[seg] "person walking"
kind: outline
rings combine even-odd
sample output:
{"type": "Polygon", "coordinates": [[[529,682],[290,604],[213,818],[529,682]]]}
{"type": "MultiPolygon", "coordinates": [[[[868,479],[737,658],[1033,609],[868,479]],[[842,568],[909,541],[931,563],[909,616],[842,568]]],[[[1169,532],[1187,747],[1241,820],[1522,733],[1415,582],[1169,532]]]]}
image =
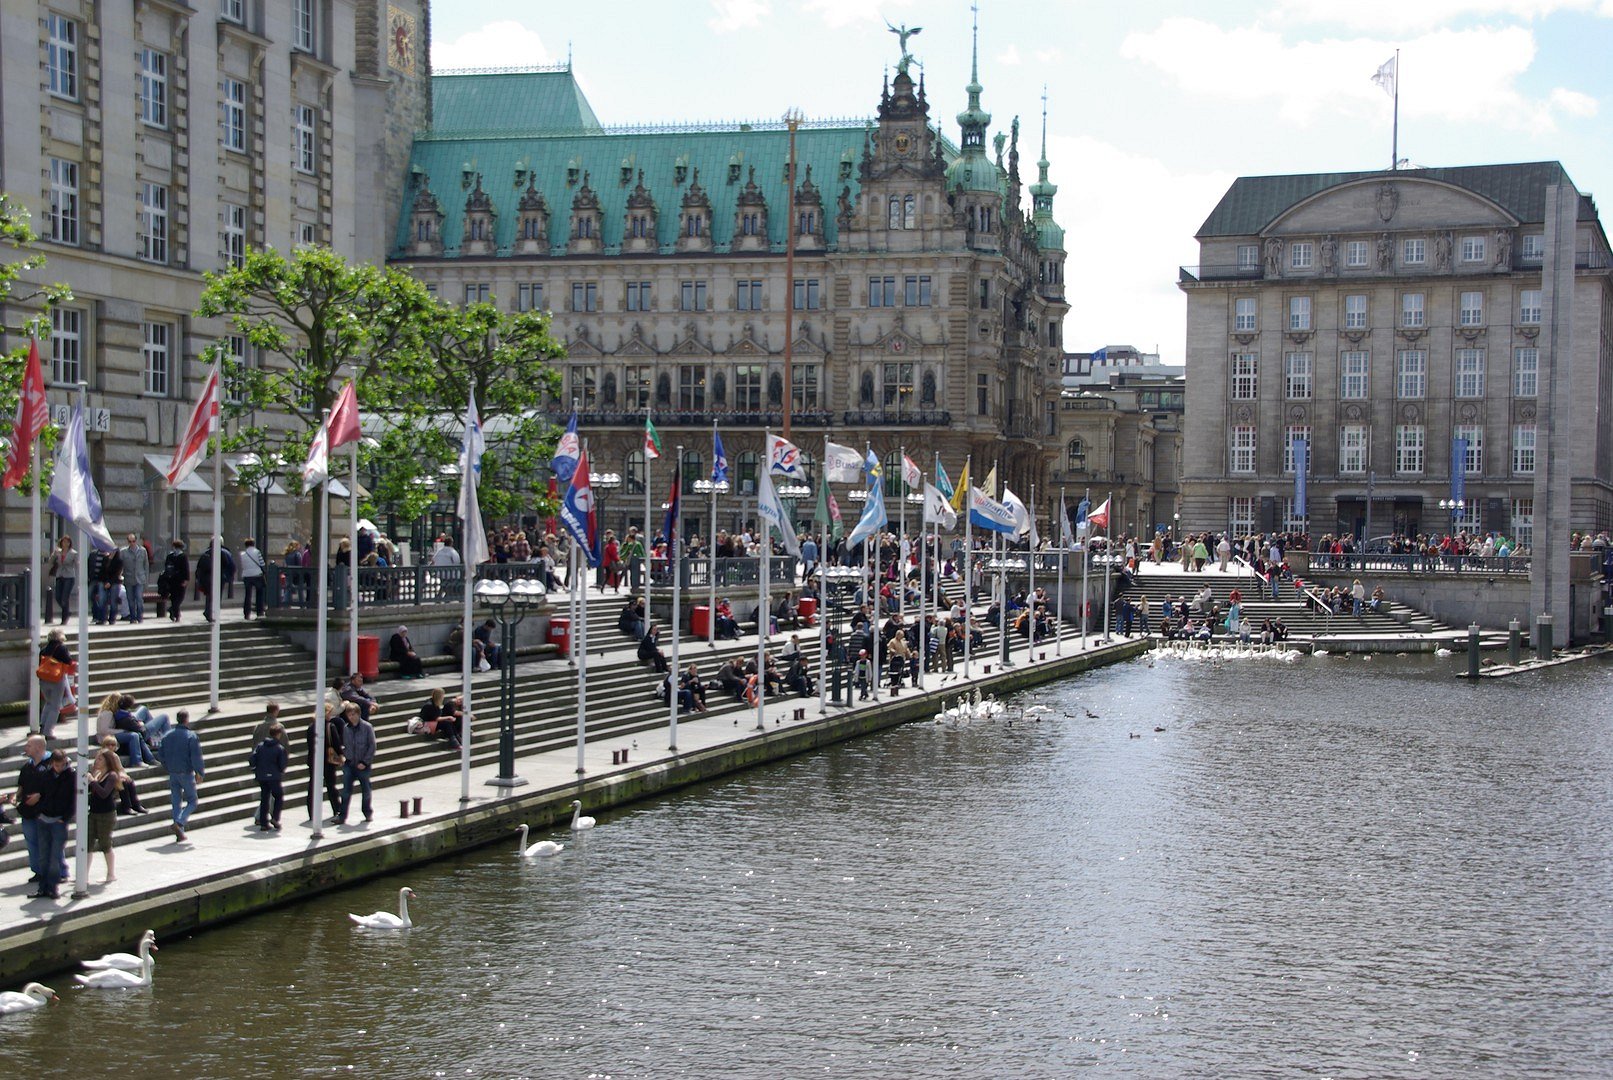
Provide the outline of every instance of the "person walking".
{"type": "Polygon", "coordinates": [[[270,726],[268,736],[253,749],[248,762],[259,785],[260,797],[259,808],[255,819],[260,831],[279,831],[284,800],[283,779],[289,760],[283,741],[285,728],[277,722],[270,726]]]}
{"type": "Polygon", "coordinates": [[[159,751],[159,756],[168,774],[173,822],[169,829],[181,843],[187,839],[184,827],[199,804],[196,784],[204,778],[204,760],[198,737],[189,727],[189,711],[182,709],[176,713],[175,724],[163,738],[159,751]]]}
{"type": "Polygon", "coordinates": [[[1227,571],[1232,554],[1232,546],[1228,535],[1222,535],[1216,546],[1216,551],[1219,572],[1223,573],[1227,571]]]}
{"type": "Polygon", "coordinates": [[[60,622],[64,625],[68,622],[74,592],[76,587],[77,553],[73,546],[72,537],[63,535],[58,541],[49,563],[47,573],[52,583],[51,592],[46,594],[46,622],[52,618],[50,603],[52,595],[61,614],[60,622]]]}
{"type": "MultiPolygon", "coordinates": [[[[212,562],[214,555],[214,546],[210,543],[196,561],[194,593],[204,601],[204,617],[209,623],[214,620],[214,598],[211,593],[212,585],[212,562]]],[[[220,550],[220,588],[234,580],[234,560],[227,548],[220,550]]]]}
{"type": "Polygon", "coordinates": [[[39,804],[45,791],[45,775],[49,770],[49,753],[46,738],[40,735],[32,735],[25,741],[24,760],[19,770],[17,788],[13,801],[19,813],[20,827],[28,854],[29,869],[31,873],[30,884],[37,884],[44,879],[43,846],[39,822],[39,804]]]}
{"type": "Polygon", "coordinates": [[[42,789],[37,803],[41,853],[41,880],[35,898],[59,899],[59,883],[67,877],[65,854],[69,822],[75,811],[76,775],[65,752],[58,749],[50,753],[47,772],[41,775],[42,789]]]}
{"type": "Polygon", "coordinates": [[[372,790],[372,770],[376,746],[374,730],[370,723],[363,718],[356,703],[349,701],[343,707],[346,724],[343,734],[345,760],[343,765],[344,781],[341,805],[335,824],[345,824],[351,807],[353,787],[356,783],[361,789],[363,818],[366,822],[373,821],[372,790]]]}
{"type": "Polygon", "coordinates": [[[94,606],[95,622],[99,624],[114,624],[118,621],[124,602],[122,549],[114,548],[111,552],[102,556],[95,574],[97,594],[94,606]]]}
{"type": "Polygon", "coordinates": [[[127,546],[121,549],[123,584],[125,595],[124,618],[127,622],[138,623],[143,621],[143,594],[150,570],[150,558],[143,544],[138,541],[137,534],[131,532],[127,536],[127,546]]]}
{"type": "Polygon", "coordinates": [[[103,852],[106,866],[105,884],[115,880],[113,845],[113,835],[116,823],[118,795],[124,785],[125,777],[115,739],[104,740],[88,775],[89,852],[103,852]]]}
{"type": "Polygon", "coordinates": [[[76,673],[76,663],[65,642],[65,634],[58,628],[52,628],[40,652],[37,670],[42,696],[39,733],[47,740],[51,738],[69,693],[71,679],[76,673]]]}
{"type": "Polygon", "coordinates": [[[264,590],[266,563],[262,552],[256,545],[253,537],[245,537],[240,562],[240,571],[243,594],[243,617],[250,620],[254,614],[261,619],[265,610],[264,590]]]}
{"type": "Polygon", "coordinates": [[[170,621],[179,622],[181,606],[190,577],[189,563],[182,540],[174,539],[165,560],[163,571],[159,578],[159,618],[162,612],[162,605],[165,599],[169,606],[168,615],[170,621]]]}

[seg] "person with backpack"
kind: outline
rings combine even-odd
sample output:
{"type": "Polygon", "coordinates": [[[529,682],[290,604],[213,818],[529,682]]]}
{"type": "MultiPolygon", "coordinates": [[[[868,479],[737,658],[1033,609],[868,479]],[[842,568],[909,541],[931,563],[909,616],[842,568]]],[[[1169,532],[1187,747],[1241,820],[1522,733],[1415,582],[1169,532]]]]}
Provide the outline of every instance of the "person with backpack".
{"type": "Polygon", "coordinates": [[[285,728],[276,721],[270,726],[267,736],[250,752],[249,763],[260,790],[260,802],[255,821],[261,831],[279,831],[281,827],[281,815],[284,801],[283,778],[289,762],[289,755],[283,743],[285,728]]]}

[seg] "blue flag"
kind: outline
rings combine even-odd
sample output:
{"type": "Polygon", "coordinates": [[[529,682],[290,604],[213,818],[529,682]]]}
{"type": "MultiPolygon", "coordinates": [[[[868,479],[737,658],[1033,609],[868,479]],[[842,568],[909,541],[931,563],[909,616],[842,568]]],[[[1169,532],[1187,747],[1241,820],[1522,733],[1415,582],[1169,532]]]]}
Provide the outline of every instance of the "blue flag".
{"type": "Polygon", "coordinates": [[[101,502],[92,477],[86,441],[84,411],[82,405],[75,405],[69,425],[56,451],[52,484],[48,501],[49,508],[79,529],[97,550],[109,553],[117,549],[104,522],[101,502]]]}
{"type": "Polygon", "coordinates": [[[878,530],[889,524],[884,502],[882,477],[876,473],[868,490],[863,512],[857,524],[846,539],[847,545],[854,545],[871,536],[878,530]]]}
{"type": "Polygon", "coordinates": [[[1097,364],[1102,364],[1107,362],[1108,356],[1106,347],[1102,347],[1092,353],[1091,358],[1092,363],[1097,364]]]}
{"type": "MultiPolygon", "coordinates": [[[[678,524],[681,514],[681,459],[675,464],[664,522],[663,533],[666,539],[669,552],[676,552],[676,536],[678,524]]],[[[645,542],[649,543],[649,538],[645,537],[645,542]]]]}
{"type": "Polygon", "coordinates": [[[575,410],[571,416],[565,432],[557,443],[555,454],[551,462],[551,469],[560,483],[569,483],[578,466],[581,447],[578,431],[578,418],[575,410]]]}
{"type": "Polygon", "coordinates": [[[1078,529],[1086,525],[1090,504],[1089,498],[1083,497],[1078,505],[1075,520],[1078,529]]]}
{"type": "Polygon", "coordinates": [[[563,524],[583,552],[586,564],[591,567],[600,565],[601,551],[595,503],[591,487],[586,452],[582,451],[574,465],[573,475],[562,502],[560,513],[563,524]]]}
{"type": "Polygon", "coordinates": [[[711,482],[715,484],[729,481],[729,464],[720,435],[714,427],[713,438],[713,461],[711,475],[711,482]]]}

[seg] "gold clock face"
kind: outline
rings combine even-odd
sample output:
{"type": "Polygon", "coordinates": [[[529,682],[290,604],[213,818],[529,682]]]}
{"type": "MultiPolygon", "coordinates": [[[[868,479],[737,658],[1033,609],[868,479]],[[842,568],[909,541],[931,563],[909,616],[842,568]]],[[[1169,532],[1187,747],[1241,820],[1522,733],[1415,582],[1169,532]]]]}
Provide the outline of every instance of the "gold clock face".
{"type": "Polygon", "coordinates": [[[390,68],[405,73],[413,73],[415,69],[416,53],[416,22],[414,16],[395,7],[390,7],[388,14],[388,62],[390,68]]]}
{"type": "Polygon", "coordinates": [[[900,132],[895,135],[893,143],[895,151],[898,155],[906,156],[911,152],[912,146],[912,140],[910,135],[905,132],[900,132]]]}

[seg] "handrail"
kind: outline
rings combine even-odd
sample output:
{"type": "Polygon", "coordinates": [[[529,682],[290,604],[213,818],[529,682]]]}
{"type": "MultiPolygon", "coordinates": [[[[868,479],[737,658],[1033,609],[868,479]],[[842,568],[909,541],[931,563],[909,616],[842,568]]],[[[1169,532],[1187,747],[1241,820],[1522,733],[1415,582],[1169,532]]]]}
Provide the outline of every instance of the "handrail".
{"type": "Polygon", "coordinates": [[[1489,575],[1501,574],[1526,576],[1530,573],[1531,557],[1526,555],[1489,556],[1437,553],[1340,553],[1312,552],[1309,557],[1312,570],[1346,572],[1369,570],[1408,573],[1483,573],[1489,575]]]}

